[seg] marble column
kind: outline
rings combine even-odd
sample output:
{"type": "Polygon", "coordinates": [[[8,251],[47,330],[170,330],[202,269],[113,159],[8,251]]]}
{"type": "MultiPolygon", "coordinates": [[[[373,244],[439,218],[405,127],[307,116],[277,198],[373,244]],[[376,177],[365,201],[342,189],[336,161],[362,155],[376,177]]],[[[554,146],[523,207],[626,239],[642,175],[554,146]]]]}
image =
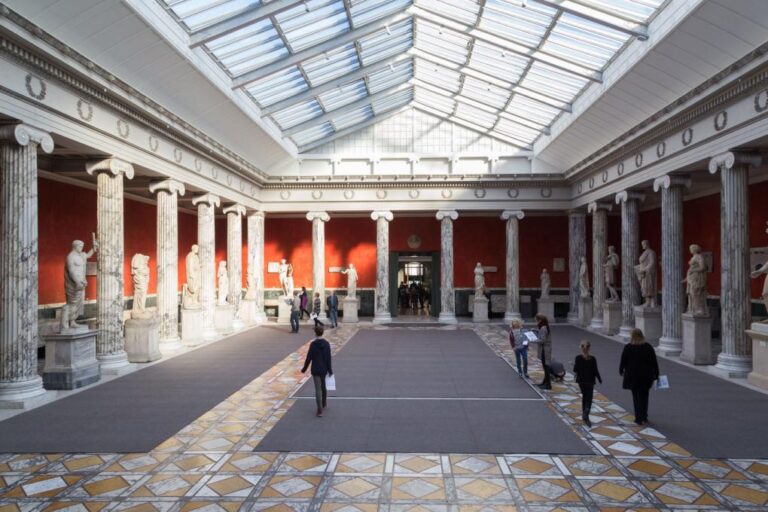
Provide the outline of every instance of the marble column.
{"type": "Polygon", "coordinates": [[[653,186],[655,192],[661,191],[662,244],[661,253],[662,285],[662,335],[657,349],[666,355],[680,355],[683,347],[683,336],[682,315],[684,311],[684,285],[682,281],[685,276],[683,225],[683,198],[684,190],[690,187],[690,178],[667,175],[656,179],[653,186]]]}
{"type": "Polygon", "coordinates": [[[96,352],[103,373],[113,373],[118,372],[129,364],[124,345],[124,329],[123,322],[124,300],[124,178],[133,179],[134,170],[131,164],[115,158],[86,163],[86,172],[97,177],[97,239],[99,244],[98,257],[97,290],[97,308],[98,328],[96,352]]]}
{"type": "Polygon", "coordinates": [[[606,286],[604,277],[603,266],[607,253],[607,213],[611,209],[611,205],[607,203],[599,203],[593,202],[588,205],[588,212],[592,214],[592,260],[593,267],[592,271],[593,287],[593,316],[590,324],[590,328],[598,331],[602,331],[603,325],[603,303],[605,299],[606,290],[606,286]]]}
{"type": "Polygon", "coordinates": [[[579,324],[579,303],[580,293],[579,274],[581,258],[586,256],[586,214],[581,211],[571,211],[569,214],[569,280],[570,286],[568,322],[574,324],[579,324]]]}
{"type": "Polygon", "coordinates": [[[265,216],[263,211],[252,211],[247,214],[247,242],[248,246],[247,277],[247,284],[246,299],[254,301],[254,315],[253,320],[257,323],[262,323],[266,322],[266,315],[264,309],[264,242],[265,216]]]}
{"type": "Polygon", "coordinates": [[[313,284],[312,295],[308,304],[312,306],[316,293],[320,293],[321,306],[319,318],[324,321],[327,317],[325,311],[326,306],[325,287],[325,237],[324,230],[325,222],[329,221],[330,217],[327,212],[321,211],[311,211],[306,214],[306,219],[312,222],[312,243],[313,265],[312,273],[313,279],[313,284]]]}
{"type": "Polygon", "coordinates": [[[376,279],[375,302],[375,313],[373,322],[381,324],[391,322],[389,279],[389,222],[393,220],[393,215],[391,211],[375,211],[371,213],[371,219],[376,221],[376,279]]]}
{"type": "Polygon", "coordinates": [[[524,218],[524,212],[519,210],[504,210],[501,215],[501,219],[506,221],[506,298],[505,321],[508,322],[515,319],[520,320],[521,316],[519,304],[519,221],[524,218]]]}
{"type": "Polygon", "coordinates": [[[638,261],[640,248],[639,239],[639,203],[644,200],[644,195],[634,192],[624,191],[617,194],[615,200],[621,207],[621,273],[622,305],[622,324],[619,331],[619,336],[626,340],[630,337],[631,332],[635,327],[635,318],[634,307],[640,303],[640,294],[639,283],[634,268],[638,261]]]}
{"type": "Polygon", "coordinates": [[[216,281],[215,254],[215,208],[220,205],[220,197],[209,193],[195,197],[192,202],[198,209],[198,241],[201,270],[201,282],[200,299],[203,316],[203,338],[210,340],[217,336],[215,325],[216,281]]]}
{"type": "Polygon", "coordinates": [[[721,171],[721,332],[722,350],[717,359],[716,368],[733,377],[744,377],[752,370],[752,348],[750,340],[745,332],[750,327],[751,307],[748,217],[748,179],[750,167],[757,166],[762,162],[759,156],[736,152],[726,152],[712,158],[709,163],[709,172],[714,174],[721,171]]]}
{"type": "Polygon", "coordinates": [[[179,303],[178,266],[178,197],[185,194],[185,188],[183,183],[172,179],[168,179],[150,184],[150,192],[157,195],[157,250],[156,255],[157,277],[157,307],[160,320],[160,349],[171,350],[180,346],[178,308],[179,303]]]}
{"type": "Polygon", "coordinates": [[[441,264],[440,268],[441,286],[440,290],[441,298],[439,321],[446,323],[457,323],[455,315],[454,267],[453,240],[453,221],[457,219],[459,215],[457,211],[453,210],[441,210],[436,213],[436,219],[440,221],[441,235],[441,264]]]}
{"type": "Polygon", "coordinates": [[[50,154],[54,147],[53,140],[48,133],[24,124],[0,126],[0,247],[0,357],[0,408],[25,408],[43,399],[45,392],[42,381],[37,372],[38,324],[37,316],[38,296],[38,223],[37,152],[38,148],[50,154]]]}
{"type": "Polygon", "coordinates": [[[246,215],[246,210],[244,206],[238,204],[234,204],[227,207],[223,210],[227,217],[227,265],[229,280],[228,303],[234,307],[234,318],[233,327],[236,329],[242,329],[245,325],[239,316],[240,304],[242,296],[242,216],[246,215]]]}

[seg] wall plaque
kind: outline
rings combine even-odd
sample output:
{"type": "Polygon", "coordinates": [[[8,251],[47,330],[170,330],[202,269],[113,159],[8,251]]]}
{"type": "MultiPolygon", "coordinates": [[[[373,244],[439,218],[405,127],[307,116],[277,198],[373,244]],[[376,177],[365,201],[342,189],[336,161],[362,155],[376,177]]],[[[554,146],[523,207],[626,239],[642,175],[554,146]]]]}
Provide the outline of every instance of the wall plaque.
{"type": "Polygon", "coordinates": [[[552,266],[553,272],[564,272],[565,270],[565,258],[554,258],[553,260],[553,264],[552,266]]]}
{"type": "Polygon", "coordinates": [[[280,263],[278,262],[268,262],[267,267],[267,272],[270,273],[279,273],[279,267],[280,263]]]}
{"type": "Polygon", "coordinates": [[[97,274],[98,266],[97,262],[86,262],[86,276],[96,276],[97,274]]]}
{"type": "Polygon", "coordinates": [[[482,267],[485,273],[486,272],[497,272],[498,270],[499,269],[495,266],[484,266],[482,267]]]}

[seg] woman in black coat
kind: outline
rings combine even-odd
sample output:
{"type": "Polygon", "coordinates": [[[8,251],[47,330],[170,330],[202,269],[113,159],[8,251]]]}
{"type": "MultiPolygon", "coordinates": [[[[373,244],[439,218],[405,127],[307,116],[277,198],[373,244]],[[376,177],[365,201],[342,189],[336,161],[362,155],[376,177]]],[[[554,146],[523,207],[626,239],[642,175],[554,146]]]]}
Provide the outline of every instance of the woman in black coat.
{"type": "Polygon", "coordinates": [[[645,424],[648,420],[648,408],[649,392],[653,382],[659,378],[658,364],[654,348],[646,342],[643,333],[640,329],[633,329],[630,338],[630,342],[624,347],[621,358],[619,372],[623,377],[623,388],[632,390],[635,415],[635,422],[639,425],[645,424]]]}
{"type": "Polygon", "coordinates": [[[322,337],[324,330],[323,326],[316,326],[314,330],[317,338],[310,343],[309,349],[303,366],[300,372],[305,373],[311,362],[311,374],[313,379],[315,390],[317,410],[316,416],[321,417],[323,410],[327,405],[326,375],[333,375],[331,355],[331,350],[329,342],[322,337]]]}
{"type": "Polygon", "coordinates": [[[580,354],[576,356],[573,369],[575,375],[575,379],[582,393],[582,418],[584,423],[587,427],[591,427],[590,414],[595,383],[598,381],[602,384],[602,379],[599,372],[596,358],[590,354],[590,342],[583,339],[580,343],[580,354]]]}

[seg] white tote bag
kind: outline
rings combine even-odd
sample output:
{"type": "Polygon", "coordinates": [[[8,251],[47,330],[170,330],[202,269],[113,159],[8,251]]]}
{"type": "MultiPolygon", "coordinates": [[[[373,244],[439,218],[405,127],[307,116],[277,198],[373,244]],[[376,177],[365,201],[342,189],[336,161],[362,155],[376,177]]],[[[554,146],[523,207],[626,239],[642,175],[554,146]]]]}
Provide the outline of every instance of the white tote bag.
{"type": "Polygon", "coordinates": [[[330,391],[334,391],[336,390],[336,386],[335,375],[326,375],[326,390],[330,391]]]}
{"type": "Polygon", "coordinates": [[[657,389],[661,390],[668,389],[670,388],[669,379],[667,375],[659,375],[656,386],[657,389]]]}

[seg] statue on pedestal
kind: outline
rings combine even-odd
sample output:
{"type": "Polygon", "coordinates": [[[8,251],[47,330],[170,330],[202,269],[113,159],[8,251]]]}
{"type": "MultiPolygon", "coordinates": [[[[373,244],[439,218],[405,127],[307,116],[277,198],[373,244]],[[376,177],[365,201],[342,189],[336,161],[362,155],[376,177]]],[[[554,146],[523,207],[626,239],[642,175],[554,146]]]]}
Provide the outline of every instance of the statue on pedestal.
{"type": "Polygon", "coordinates": [[[284,281],[284,291],[286,296],[292,297],[294,293],[294,284],[293,269],[292,264],[287,264],[286,274],[284,281]]]}
{"type": "Polygon", "coordinates": [[[283,291],[284,296],[292,297],[290,296],[292,295],[287,292],[286,281],[287,274],[289,266],[285,258],[282,258],[280,263],[278,267],[279,276],[279,280],[280,286],[283,291]]]}
{"type": "Polygon", "coordinates": [[[590,298],[590,293],[589,278],[588,267],[586,257],[582,256],[580,261],[579,274],[579,280],[580,298],[590,298]]]}
{"type": "Polygon", "coordinates": [[[131,261],[131,274],[134,286],[134,293],[131,314],[131,318],[136,319],[144,319],[153,317],[154,313],[146,308],[146,301],[148,290],[150,272],[148,262],[150,257],[139,253],[134,255],[131,261]]]}
{"type": "Polygon", "coordinates": [[[252,262],[249,262],[246,273],[246,289],[245,300],[253,300],[256,298],[255,281],[255,277],[252,262]]]}
{"type": "Polygon", "coordinates": [[[484,270],[480,262],[478,262],[474,270],[474,288],[475,300],[484,297],[486,291],[484,275],[484,270]]]}
{"type": "Polygon", "coordinates": [[[550,297],[550,293],[551,283],[550,276],[546,268],[544,268],[540,277],[541,285],[541,298],[545,298],[545,299],[550,297]]]}
{"type": "MultiPolygon", "coordinates": [[[[768,310],[768,260],[756,270],[750,273],[751,278],[756,278],[763,274],[766,274],[762,290],[762,298],[767,312],[768,310]]],[[[764,323],[768,323],[768,320],[764,320],[764,323]]],[[[768,233],[768,228],[765,232],[768,233]]]]}
{"type": "Polygon", "coordinates": [[[98,251],[98,243],[93,234],[92,239],[92,249],[86,253],[83,252],[84,242],[77,240],[72,242],[70,253],[66,257],[64,272],[64,276],[66,303],[62,308],[61,325],[61,330],[85,328],[75,320],[82,314],[85,297],[85,290],[87,285],[86,272],[86,263],[91,256],[98,251]]]}
{"type": "Polygon", "coordinates": [[[227,261],[221,260],[219,264],[217,275],[218,279],[218,293],[217,306],[223,306],[227,305],[227,298],[229,290],[229,279],[227,265],[227,261]]]}
{"type": "Polygon", "coordinates": [[[707,265],[702,255],[700,246],[693,244],[688,248],[692,256],[688,263],[689,267],[687,272],[686,277],[683,281],[686,285],[686,291],[688,298],[688,305],[686,313],[701,317],[708,317],[709,314],[706,302],[707,296],[707,265]]]}
{"type": "Polygon", "coordinates": [[[620,260],[618,254],[616,254],[614,246],[608,246],[608,253],[604,265],[605,277],[605,281],[609,294],[608,301],[615,302],[619,302],[619,297],[615,285],[615,269],[619,266],[620,260]]]}
{"type": "Polygon", "coordinates": [[[639,280],[641,291],[641,295],[644,301],[642,306],[646,308],[655,308],[657,297],[657,259],[655,251],[651,249],[647,240],[643,240],[641,244],[643,251],[638,259],[639,263],[634,267],[637,278],[639,280]]]}
{"type": "Polygon", "coordinates": [[[342,269],[341,273],[347,275],[347,298],[356,298],[357,294],[356,291],[358,276],[358,274],[354,265],[355,264],[350,263],[347,269],[342,269]]]}
{"type": "Polygon", "coordinates": [[[185,309],[197,309],[201,307],[200,300],[201,272],[201,265],[199,255],[199,247],[195,243],[186,257],[185,267],[186,277],[186,288],[181,305],[185,309]]]}

